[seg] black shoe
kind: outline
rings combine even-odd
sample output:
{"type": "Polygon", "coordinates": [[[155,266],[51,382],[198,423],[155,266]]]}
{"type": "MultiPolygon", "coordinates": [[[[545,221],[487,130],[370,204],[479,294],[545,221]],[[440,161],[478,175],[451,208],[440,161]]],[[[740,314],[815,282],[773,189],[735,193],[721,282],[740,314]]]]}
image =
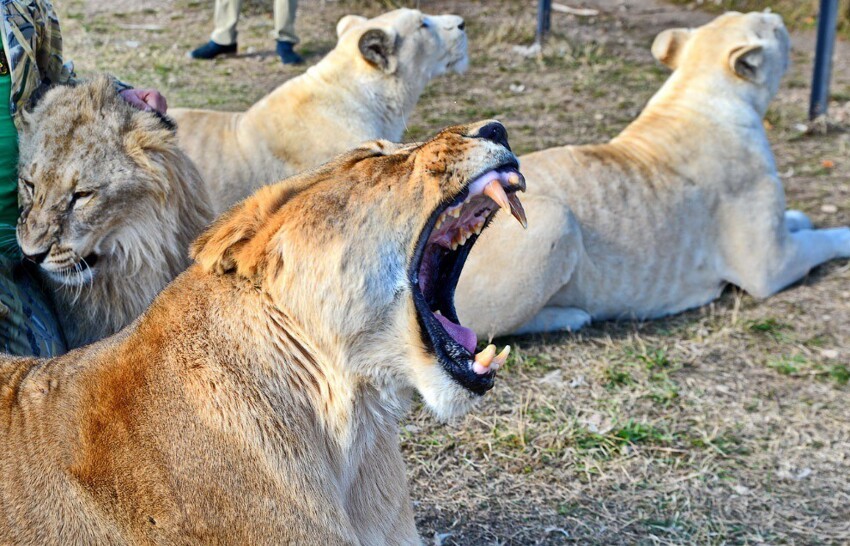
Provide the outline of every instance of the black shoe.
{"type": "Polygon", "coordinates": [[[292,42],[277,41],[277,53],[283,64],[302,64],[305,60],[294,51],[292,42]]]}
{"type": "Polygon", "coordinates": [[[210,40],[208,43],[194,50],[190,54],[190,56],[195,59],[211,60],[220,55],[227,54],[235,54],[237,50],[237,45],[236,43],[229,45],[222,45],[210,40]]]}

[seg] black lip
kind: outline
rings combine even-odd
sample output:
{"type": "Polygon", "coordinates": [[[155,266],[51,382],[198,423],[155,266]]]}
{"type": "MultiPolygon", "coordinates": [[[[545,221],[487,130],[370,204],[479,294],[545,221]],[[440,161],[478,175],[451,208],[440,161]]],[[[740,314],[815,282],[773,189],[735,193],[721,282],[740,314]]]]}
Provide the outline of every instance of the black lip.
{"type": "Polygon", "coordinates": [[[91,253],[81,259],[78,263],[80,267],[80,272],[90,268],[94,267],[99,260],[99,256],[95,253],[91,253]]]}
{"type": "MultiPolygon", "coordinates": [[[[455,251],[445,250],[441,260],[438,275],[433,281],[442,288],[426,298],[419,286],[419,273],[424,255],[424,251],[437,219],[446,209],[462,202],[468,197],[468,184],[494,168],[490,167],[470,178],[467,184],[452,201],[437,208],[431,215],[417,242],[409,270],[409,277],[417,318],[424,347],[432,353],[447,372],[466,389],[480,396],[484,394],[494,386],[496,371],[481,375],[475,373],[469,364],[475,356],[452,338],[434,316],[432,309],[439,309],[444,316],[453,322],[459,323],[454,304],[454,293],[466,260],[478,237],[473,234],[466,243],[455,251]]],[[[519,165],[515,157],[497,166],[495,171],[519,170],[519,165]]],[[[484,229],[488,227],[498,210],[493,210],[485,220],[484,229]]],[[[514,192],[516,187],[505,191],[514,192]]]]}

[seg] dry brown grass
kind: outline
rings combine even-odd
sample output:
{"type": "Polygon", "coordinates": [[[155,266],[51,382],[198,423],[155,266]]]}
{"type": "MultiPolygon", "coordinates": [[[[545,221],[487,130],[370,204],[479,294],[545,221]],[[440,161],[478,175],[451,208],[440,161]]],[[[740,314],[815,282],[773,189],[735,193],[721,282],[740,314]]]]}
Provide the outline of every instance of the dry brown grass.
{"type": "MultiPolygon", "coordinates": [[[[850,430],[848,367],[850,360],[850,273],[846,262],[835,262],[817,270],[803,283],[763,303],[730,289],[715,305],[652,323],[600,323],[579,334],[515,339],[516,355],[478,411],[459,423],[443,426],[418,409],[405,425],[404,442],[420,530],[428,544],[845,544],[850,542],[850,430]]],[[[421,137],[444,125],[488,117],[502,118],[510,130],[512,144],[520,153],[557,144],[600,141],[615,134],[634,116],[667,75],[648,56],[652,35],[665,27],[702,24],[711,15],[651,1],[584,0],[566,3],[600,8],[599,17],[578,19],[555,14],[552,37],[540,56],[522,57],[512,47],[533,41],[534,3],[503,0],[422,0],[421,7],[430,12],[452,11],[467,17],[473,64],[467,76],[444,78],[429,88],[409,124],[409,138],[421,137]]],[[[60,3],[68,50],[81,72],[107,70],[134,84],[157,86],[167,93],[171,104],[241,109],[304,68],[282,68],[274,57],[268,37],[270,2],[251,2],[242,26],[243,57],[207,63],[189,62],[184,52],[206,39],[212,3],[189,0],[93,1],[66,0],[60,3]]],[[[845,41],[839,44],[831,110],[839,130],[817,136],[802,134],[813,45],[811,34],[795,34],[794,66],[768,116],[771,137],[792,206],[806,211],[821,225],[850,225],[850,135],[840,130],[850,128],[850,49],[845,41]]],[[[370,15],[382,10],[383,0],[329,1],[303,1],[298,24],[308,61],[314,62],[333,45],[333,24],[351,10],[370,15]]]]}

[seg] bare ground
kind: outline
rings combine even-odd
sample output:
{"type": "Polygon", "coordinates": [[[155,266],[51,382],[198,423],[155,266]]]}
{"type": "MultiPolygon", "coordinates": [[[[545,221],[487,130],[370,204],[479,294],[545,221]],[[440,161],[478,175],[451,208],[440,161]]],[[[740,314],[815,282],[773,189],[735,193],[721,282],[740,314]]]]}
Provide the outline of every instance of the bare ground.
{"type": "MultiPolygon", "coordinates": [[[[667,320],[597,324],[578,334],[512,339],[517,354],[475,414],[458,423],[442,426],[419,408],[406,423],[403,441],[420,531],[428,544],[850,544],[850,267],[844,260],[820,268],[802,283],[761,303],[731,288],[717,303],[667,320]]],[[[696,26],[712,17],[704,12],[650,0],[572,0],[569,5],[600,9],[596,18],[554,14],[553,35],[540,56],[523,57],[513,47],[532,43],[535,2],[498,0],[422,0],[423,11],[460,13],[468,20],[472,65],[467,75],[442,78],[428,89],[409,124],[408,139],[420,138],[445,125],[495,116],[507,123],[515,149],[521,153],[557,144],[595,142],[610,138],[631,120],[667,75],[648,55],[653,34],[670,26],[696,26]]],[[[270,2],[248,2],[239,37],[244,55],[207,64],[186,60],[184,52],[204,41],[210,29],[211,2],[190,0],[66,0],[60,4],[68,55],[76,60],[78,72],[108,71],[135,85],[162,88],[172,105],[241,109],[304,68],[285,68],[272,56],[270,2]]],[[[850,43],[838,43],[833,85],[832,129],[824,134],[803,131],[814,38],[808,31],[794,34],[794,65],[766,119],[790,205],[808,212],[821,226],[850,225],[850,43]]],[[[300,47],[312,64],[334,45],[334,23],[345,13],[377,14],[390,0],[304,1],[299,12],[300,47]]]]}

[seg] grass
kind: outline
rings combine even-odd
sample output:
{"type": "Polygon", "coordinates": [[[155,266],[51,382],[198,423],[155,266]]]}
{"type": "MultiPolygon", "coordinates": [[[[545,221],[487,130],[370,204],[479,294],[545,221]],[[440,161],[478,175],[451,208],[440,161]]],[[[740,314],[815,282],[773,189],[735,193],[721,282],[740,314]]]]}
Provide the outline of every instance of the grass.
{"type": "MultiPolygon", "coordinates": [[[[850,271],[843,260],[815,270],[804,282],[762,302],[731,289],[710,306],[659,321],[596,324],[577,334],[505,339],[514,349],[494,388],[465,420],[446,424],[437,422],[418,404],[402,426],[402,442],[419,529],[426,544],[463,545],[576,544],[849,544],[850,396],[850,271]]],[[[603,9],[595,19],[553,14],[553,32],[539,56],[523,57],[513,47],[533,42],[535,19],[533,4],[503,0],[434,0],[420,4],[431,13],[459,12],[467,19],[472,62],[467,75],[443,77],[428,87],[408,125],[406,139],[421,139],[445,125],[498,115],[508,127],[513,148],[518,154],[567,143],[599,142],[614,135],[633,118],[668,75],[648,54],[653,36],[664,27],[699,25],[710,16],[672,4],[638,0],[617,4],[587,0],[575,4],[603,9]]],[[[193,63],[184,53],[205,39],[210,29],[211,4],[194,0],[148,0],[143,7],[129,0],[58,2],[67,52],[81,74],[106,70],[135,85],[161,87],[172,105],[243,109],[305,67],[282,67],[271,52],[269,2],[247,2],[239,37],[244,56],[207,63],[193,63]],[[158,24],[160,31],[140,30],[158,24]]],[[[804,122],[812,52],[798,45],[790,72],[768,115],[770,137],[789,203],[810,215],[818,226],[850,225],[850,109],[842,109],[850,87],[850,55],[839,41],[833,75],[835,131],[813,136],[796,127],[804,122]]],[[[377,14],[388,4],[382,0],[301,1],[298,19],[301,48],[311,65],[332,47],[335,23],[345,13],[377,14]]],[[[792,13],[789,26],[806,31],[807,24],[792,13]]],[[[793,8],[790,1],[778,0],[776,9],[793,8]]]]}

